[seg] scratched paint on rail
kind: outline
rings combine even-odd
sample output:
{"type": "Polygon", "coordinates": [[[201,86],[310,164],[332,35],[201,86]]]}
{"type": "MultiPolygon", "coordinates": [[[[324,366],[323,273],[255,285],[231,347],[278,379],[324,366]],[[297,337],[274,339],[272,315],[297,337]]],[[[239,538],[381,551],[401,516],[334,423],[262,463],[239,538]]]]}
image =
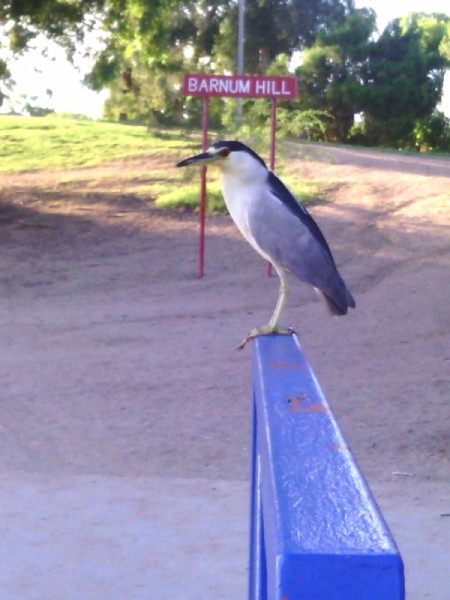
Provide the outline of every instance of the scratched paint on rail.
{"type": "Polygon", "coordinates": [[[327,407],[317,402],[308,405],[306,404],[307,400],[307,396],[293,396],[288,399],[288,405],[289,410],[293,412],[304,413],[328,413],[327,407]]]}

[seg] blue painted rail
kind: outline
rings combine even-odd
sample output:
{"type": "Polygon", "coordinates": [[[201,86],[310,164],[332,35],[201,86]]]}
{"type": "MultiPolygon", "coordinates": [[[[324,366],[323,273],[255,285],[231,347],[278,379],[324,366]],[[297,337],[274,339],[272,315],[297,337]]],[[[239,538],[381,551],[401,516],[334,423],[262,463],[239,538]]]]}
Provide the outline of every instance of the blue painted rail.
{"type": "Polygon", "coordinates": [[[249,600],[404,600],[404,572],[401,556],[377,506],[356,464],[317,381],[301,349],[296,336],[260,336],[254,342],[253,388],[254,392],[249,594],[249,600]]]}

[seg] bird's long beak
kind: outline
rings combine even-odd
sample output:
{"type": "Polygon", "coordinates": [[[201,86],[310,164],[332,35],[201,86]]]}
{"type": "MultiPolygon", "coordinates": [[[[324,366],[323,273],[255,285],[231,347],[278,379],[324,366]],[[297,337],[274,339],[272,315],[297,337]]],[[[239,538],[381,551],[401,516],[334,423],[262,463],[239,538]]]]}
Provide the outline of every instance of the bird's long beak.
{"type": "Polygon", "coordinates": [[[183,160],[179,162],[176,166],[181,167],[187,166],[195,163],[199,165],[207,164],[216,161],[221,157],[219,155],[208,152],[204,152],[197,155],[183,160]]]}

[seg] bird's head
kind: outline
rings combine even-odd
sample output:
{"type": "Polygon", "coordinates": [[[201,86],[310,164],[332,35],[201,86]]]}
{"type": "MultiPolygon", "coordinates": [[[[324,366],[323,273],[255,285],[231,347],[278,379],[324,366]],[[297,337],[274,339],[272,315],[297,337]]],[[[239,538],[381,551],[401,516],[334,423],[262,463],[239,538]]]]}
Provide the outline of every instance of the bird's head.
{"type": "Polygon", "coordinates": [[[175,166],[182,167],[192,165],[206,165],[213,164],[219,167],[223,172],[236,173],[243,172],[248,173],[254,171],[263,169],[267,172],[267,168],[263,160],[250,148],[241,142],[235,141],[220,141],[215,143],[203,153],[191,157],[183,160],[175,166]]]}

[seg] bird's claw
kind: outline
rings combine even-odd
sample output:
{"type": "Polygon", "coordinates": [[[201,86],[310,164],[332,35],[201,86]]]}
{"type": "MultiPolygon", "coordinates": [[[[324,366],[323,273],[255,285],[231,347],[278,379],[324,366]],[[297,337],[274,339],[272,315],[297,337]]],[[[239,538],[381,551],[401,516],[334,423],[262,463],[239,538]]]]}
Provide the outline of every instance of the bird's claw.
{"type": "Polygon", "coordinates": [[[275,327],[275,328],[268,326],[263,326],[263,327],[252,329],[236,348],[236,350],[242,350],[245,346],[247,342],[256,337],[262,335],[266,336],[269,335],[292,335],[296,332],[291,328],[281,328],[275,327]]]}

